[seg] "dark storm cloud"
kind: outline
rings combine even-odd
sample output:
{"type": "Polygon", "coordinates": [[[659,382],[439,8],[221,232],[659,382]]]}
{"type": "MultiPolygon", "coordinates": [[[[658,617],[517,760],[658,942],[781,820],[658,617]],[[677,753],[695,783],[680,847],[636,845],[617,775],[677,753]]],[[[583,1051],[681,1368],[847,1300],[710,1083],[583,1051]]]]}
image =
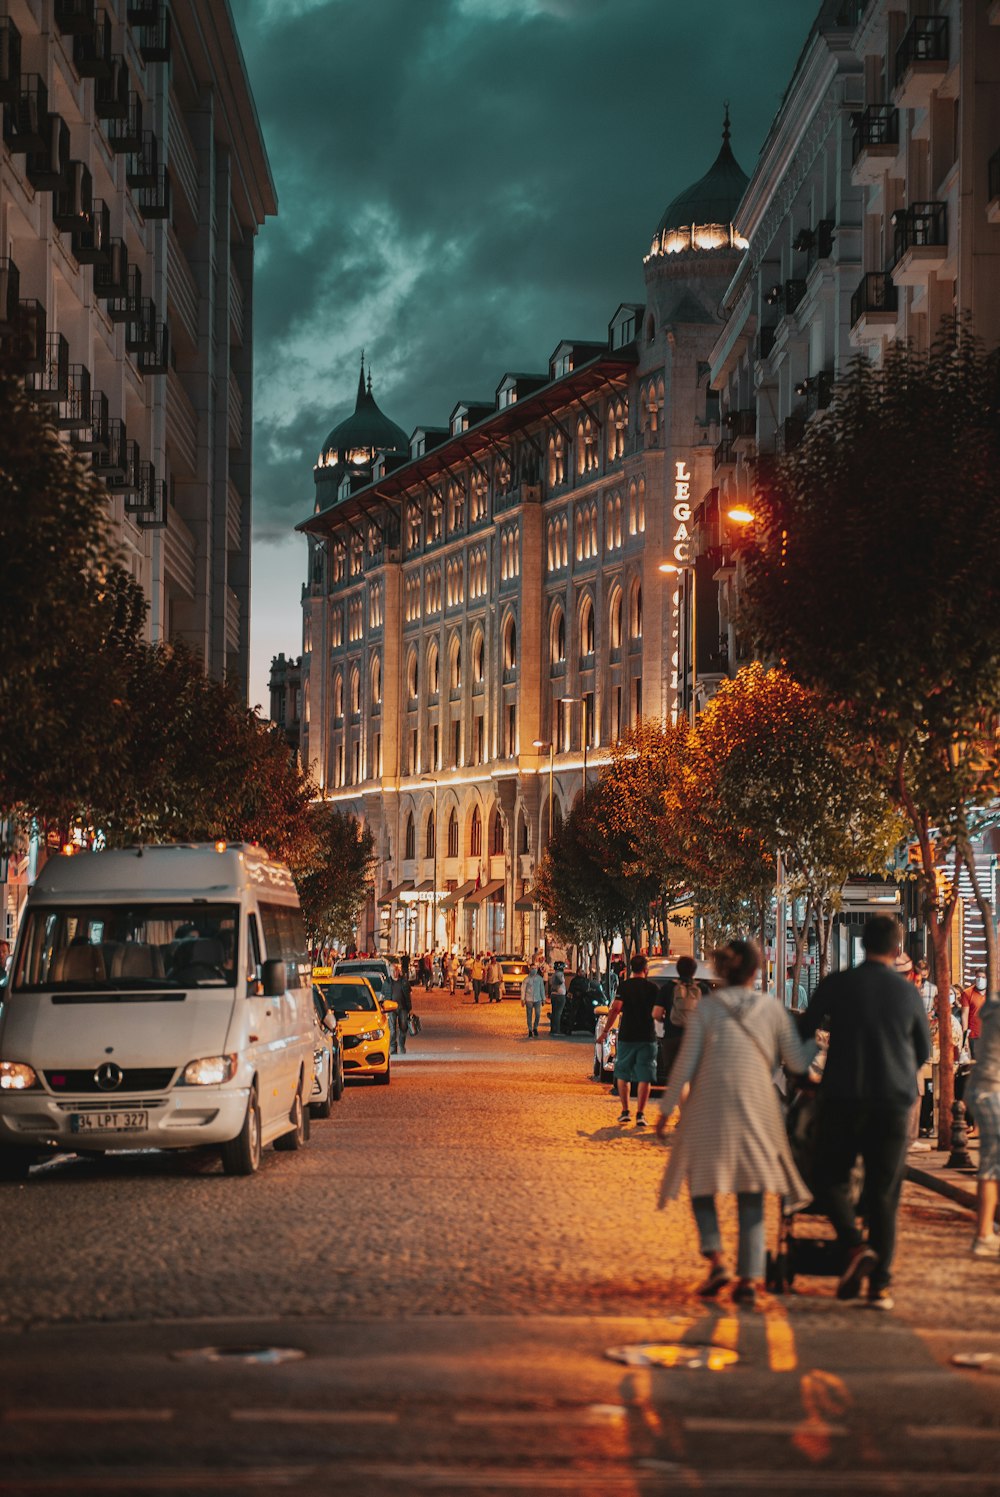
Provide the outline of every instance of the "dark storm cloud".
{"type": "Polygon", "coordinates": [[[278,189],[281,214],[261,233],[255,296],[257,391],[255,508],[258,538],[276,539],[311,509],[311,467],[327,430],[352,407],[361,345],[372,358],[379,404],[404,427],[444,423],[457,398],[490,397],[505,369],[540,369],[560,337],[600,337],[618,301],[642,298],[642,258],[666,202],[709,167],[718,149],[723,98],[731,99],[736,154],[750,171],[816,10],[812,0],[429,0],[232,0],[278,189]]]}

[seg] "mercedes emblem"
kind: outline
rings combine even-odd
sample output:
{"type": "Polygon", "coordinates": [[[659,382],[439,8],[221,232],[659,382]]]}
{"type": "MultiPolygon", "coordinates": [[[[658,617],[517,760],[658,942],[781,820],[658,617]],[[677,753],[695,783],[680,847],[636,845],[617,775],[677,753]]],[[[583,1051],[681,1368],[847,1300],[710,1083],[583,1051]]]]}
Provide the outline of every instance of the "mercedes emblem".
{"type": "Polygon", "coordinates": [[[114,1062],[105,1062],[98,1067],[94,1074],[94,1079],[97,1087],[103,1091],[113,1091],[121,1086],[124,1074],[121,1068],[114,1062]]]}

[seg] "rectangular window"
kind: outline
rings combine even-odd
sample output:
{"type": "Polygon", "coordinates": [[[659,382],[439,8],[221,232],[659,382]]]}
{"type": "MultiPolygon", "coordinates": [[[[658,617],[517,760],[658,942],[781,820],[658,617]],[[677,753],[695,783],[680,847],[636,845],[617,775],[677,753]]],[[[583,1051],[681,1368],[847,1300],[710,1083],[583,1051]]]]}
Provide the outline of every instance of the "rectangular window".
{"type": "Polygon", "coordinates": [[[374,736],[373,753],[373,771],[374,777],[381,777],[382,771],[382,737],[381,732],[376,732],[374,736]]]}
{"type": "Polygon", "coordinates": [[[434,770],[440,769],[440,758],[439,743],[440,733],[439,726],[435,724],[432,730],[432,760],[430,768],[434,770]]]}
{"type": "Polygon", "coordinates": [[[359,741],[354,742],[352,752],[352,783],[356,784],[361,782],[361,746],[359,741]]]}
{"type": "Polygon", "coordinates": [[[622,728],[622,688],[619,684],[615,689],[615,704],[614,733],[616,741],[621,736],[622,728]]]}
{"type": "Polygon", "coordinates": [[[454,767],[459,767],[461,763],[461,723],[458,721],[454,721],[453,728],[452,763],[454,767]]]}
{"type": "Polygon", "coordinates": [[[345,764],[344,747],[342,743],[337,746],[336,760],[335,783],[337,788],[343,787],[344,783],[344,774],[345,764]]]}
{"type": "Polygon", "coordinates": [[[566,752],[569,748],[567,730],[567,705],[561,700],[556,701],[556,722],[555,743],[557,752],[566,752]]]}
{"type": "Polygon", "coordinates": [[[642,719],[642,680],[639,676],[634,683],[634,701],[635,707],[634,716],[637,723],[642,719]]]}
{"type": "Polygon", "coordinates": [[[289,986],[294,985],[299,966],[308,963],[307,946],[301,912],[297,907],[262,902],[259,907],[267,958],[284,960],[287,966],[289,986]]]}
{"type": "Polygon", "coordinates": [[[418,734],[416,729],[412,729],[410,735],[409,770],[411,774],[417,773],[418,763],[418,734]]]}
{"type": "Polygon", "coordinates": [[[485,749],[484,716],[478,716],[475,721],[475,742],[476,764],[482,764],[485,762],[485,749]]]}
{"type": "Polygon", "coordinates": [[[516,755],[517,745],[516,704],[509,704],[506,710],[506,754],[508,758],[516,755]]]}
{"type": "Polygon", "coordinates": [[[593,747],[595,742],[594,735],[595,719],[594,715],[595,697],[593,692],[587,692],[584,697],[584,725],[585,741],[588,747],[593,747]]]}

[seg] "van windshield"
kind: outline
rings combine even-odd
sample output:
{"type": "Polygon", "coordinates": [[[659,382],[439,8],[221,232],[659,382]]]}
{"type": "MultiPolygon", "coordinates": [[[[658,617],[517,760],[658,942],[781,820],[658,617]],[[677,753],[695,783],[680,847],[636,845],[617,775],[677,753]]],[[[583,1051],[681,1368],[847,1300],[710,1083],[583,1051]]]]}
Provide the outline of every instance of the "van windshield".
{"type": "Polygon", "coordinates": [[[79,906],[35,907],[26,915],[26,926],[11,984],[12,992],[69,991],[83,992],[188,989],[196,987],[231,987],[235,985],[239,911],[237,905],[221,904],[175,905],[160,903],[120,904],[87,903],[79,906]]]}

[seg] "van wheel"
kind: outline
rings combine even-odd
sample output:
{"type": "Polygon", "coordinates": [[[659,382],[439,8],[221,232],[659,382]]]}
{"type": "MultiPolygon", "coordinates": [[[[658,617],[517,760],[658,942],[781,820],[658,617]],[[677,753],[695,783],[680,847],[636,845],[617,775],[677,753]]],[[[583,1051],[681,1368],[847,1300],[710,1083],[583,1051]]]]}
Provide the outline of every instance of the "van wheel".
{"type": "Polygon", "coordinates": [[[329,1119],[332,1113],[333,1097],[333,1089],[334,1077],[331,1078],[326,1097],[320,1102],[309,1104],[309,1117],[321,1120],[329,1119]]]}
{"type": "Polygon", "coordinates": [[[375,1074],[373,1080],[375,1085],[388,1086],[391,1080],[391,1064],[388,1064],[384,1073],[379,1073],[375,1074]]]}
{"type": "Polygon", "coordinates": [[[231,1176],[246,1176],[254,1174],[259,1168],[261,1157],[261,1127],[259,1106],[256,1086],[252,1086],[248,1100],[247,1111],[241,1131],[238,1136],[222,1145],[221,1154],[224,1173],[231,1176]]]}
{"type": "Polygon", "coordinates": [[[309,1137],[309,1122],[308,1111],[303,1105],[301,1082],[290,1115],[293,1126],[290,1131],[276,1139],[274,1144],[275,1150],[292,1152],[297,1151],[304,1147],[309,1137]]]}

